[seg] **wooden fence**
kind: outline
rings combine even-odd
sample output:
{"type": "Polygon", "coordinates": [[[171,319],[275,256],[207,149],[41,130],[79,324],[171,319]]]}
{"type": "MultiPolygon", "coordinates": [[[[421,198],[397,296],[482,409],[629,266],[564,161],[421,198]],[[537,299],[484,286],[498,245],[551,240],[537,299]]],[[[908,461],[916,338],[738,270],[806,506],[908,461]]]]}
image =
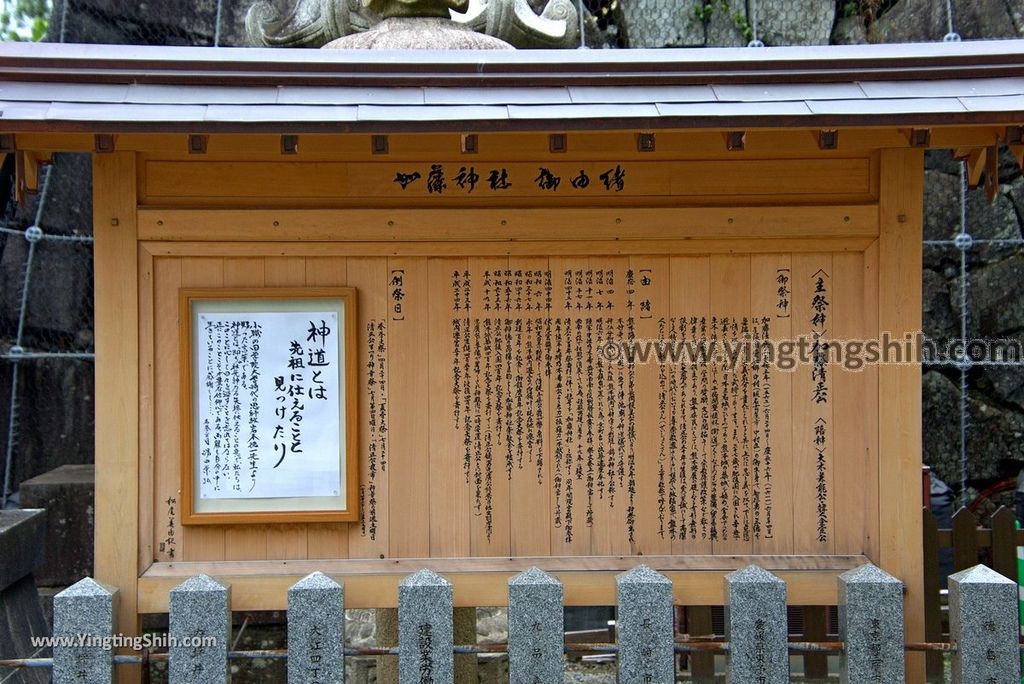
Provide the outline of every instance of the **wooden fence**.
{"type": "MultiPolygon", "coordinates": [[[[369,653],[398,655],[400,684],[442,684],[454,682],[454,654],[506,651],[512,684],[546,684],[563,681],[566,650],[615,653],[619,682],[662,684],[675,682],[679,656],[719,651],[725,655],[728,681],[758,683],[789,682],[791,653],[838,653],[842,675],[850,682],[903,682],[905,650],[914,647],[903,642],[902,583],[869,563],[839,576],[839,640],[836,644],[790,643],[785,582],[754,564],[725,576],[724,643],[678,638],[674,624],[671,580],[644,565],[617,576],[617,615],[615,644],[566,644],[563,632],[563,588],[556,578],[534,567],[508,581],[508,644],[461,647],[453,643],[452,585],[439,574],[422,569],[399,584],[399,644],[396,648],[356,649],[344,645],[344,586],[316,571],[294,585],[288,592],[288,651],[270,652],[231,652],[231,587],[205,575],[193,577],[171,590],[166,654],[148,658],[168,660],[169,682],[226,682],[233,658],[286,656],[289,683],[343,682],[345,657],[369,653]]],[[[949,621],[954,683],[1020,683],[1016,584],[985,566],[977,565],[950,577],[949,621]]],[[[115,656],[112,647],[119,645],[115,623],[117,592],[87,578],[55,596],[53,656],[33,664],[52,666],[55,684],[110,681],[116,664],[143,662],[140,656],[115,656]]]]}
{"type": "MultiPolygon", "coordinates": [[[[949,622],[945,608],[947,603],[942,581],[945,573],[954,573],[982,563],[1017,585],[1018,579],[1017,546],[1024,546],[1024,530],[1017,530],[1014,511],[1002,506],[989,519],[989,527],[979,526],[979,517],[966,508],[962,508],[953,515],[950,529],[941,529],[935,516],[926,507],[923,517],[925,616],[925,637],[928,642],[948,641],[949,622]]],[[[933,652],[926,655],[929,680],[942,680],[944,666],[941,652],[933,652]]]]}

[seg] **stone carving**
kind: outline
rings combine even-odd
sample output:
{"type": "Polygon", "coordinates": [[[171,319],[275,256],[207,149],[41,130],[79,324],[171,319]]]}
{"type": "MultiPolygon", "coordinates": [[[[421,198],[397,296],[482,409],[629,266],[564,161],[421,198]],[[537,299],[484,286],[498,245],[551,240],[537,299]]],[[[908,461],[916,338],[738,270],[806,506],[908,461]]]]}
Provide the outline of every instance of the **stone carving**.
{"type": "Polygon", "coordinates": [[[450,11],[464,12],[468,8],[469,0],[362,0],[363,6],[385,18],[398,17],[450,17],[450,11]]]}
{"type": "Polygon", "coordinates": [[[470,0],[468,11],[461,15],[453,13],[453,19],[477,31],[503,40],[518,48],[553,49],[578,47],[579,41],[578,10],[573,0],[550,0],[540,15],[535,14],[526,0],[470,0]]]}
{"type": "Polygon", "coordinates": [[[251,44],[262,47],[322,47],[334,42],[330,47],[368,47],[363,41],[335,43],[340,38],[369,31],[390,19],[438,18],[451,20],[450,28],[469,29],[498,39],[519,48],[577,48],[579,41],[578,12],[573,0],[549,0],[540,16],[532,10],[527,0],[296,0],[289,11],[283,13],[272,0],[259,0],[252,5],[246,17],[246,28],[251,44]]]}

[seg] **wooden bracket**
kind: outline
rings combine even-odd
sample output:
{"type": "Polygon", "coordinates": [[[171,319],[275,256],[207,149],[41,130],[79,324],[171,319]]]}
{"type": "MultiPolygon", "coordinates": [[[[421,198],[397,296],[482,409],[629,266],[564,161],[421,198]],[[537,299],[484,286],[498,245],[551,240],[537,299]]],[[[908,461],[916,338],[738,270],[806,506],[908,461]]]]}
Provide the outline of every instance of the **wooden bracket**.
{"type": "Polygon", "coordinates": [[[208,147],[208,136],[195,134],[188,136],[188,150],[189,154],[206,154],[208,147]]]}
{"type": "Polygon", "coordinates": [[[915,128],[911,130],[910,137],[910,145],[913,147],[925,148],[930,146],[931,142],[931,129],[927,128],[915,128]]]}
{"type": "Polygon", "coordinates": [[[745,131],[730,131],[726,133],[726,147],[728,151],[743,151],[745,148],[745,131]]]}
{"type": "Polygon", "coordinates": [[[987,148],[985,170],[985,186],[986,196],[990,203],[994,202],[999,193],[1000,188],[998,162],[999,158],[999,153],[998,146],[993,145],[987,148]]]}
{"type": "Polygon", "coordinates": [[[1012,155],[1013,155],[1022,171],[1024,171],[1024,144],[1019,145],[1010,145],[1009,149],[1012,155]]]}
{"type": "Polygon", "coordinates": [[[985,169],[987,152],[988,148],[976,147],[978,148],[956,148],[953,153],[954,158],[966,162],[967,168],[967,174],[969,187],[976,188],[980,184],[982,175],[985,169]]]}
{"type": "Polygon", "coordinates": [[[36,193],[39,189],[39,171],[41,167],[52,162],[52,154],[40,154],[28,151],[15,151],[15,194],[17,203],[23,203],[27,195],[36,193]]]}
{"type": "Polygon", "coordinates": [[[299,139],[297,135],[281,135],[281,154],[286,155],[294,155],[298,153],[298,143],[299,139]]]}
{"type": "Polygon", "coordinates": [[[1024,126],[1007,126],[1005,132],[1004,141],[1013,155],[1022,171],[1024,171],[1024,126]]]}
{"type": "Polygon", "coordinates": [[[115,140],[113,135],[107,134],[96,134],[94,137],[94,152],[103,154],[112,153],[115,151],[115,140]]]}
{"type": "Polygon", "coordinates": [[[838,148],[838,141],[839,133],[837,129],[823,129],[819,131],[819,137],[818,141],[819,149],[826,150],[834,150],[838,148]]]}

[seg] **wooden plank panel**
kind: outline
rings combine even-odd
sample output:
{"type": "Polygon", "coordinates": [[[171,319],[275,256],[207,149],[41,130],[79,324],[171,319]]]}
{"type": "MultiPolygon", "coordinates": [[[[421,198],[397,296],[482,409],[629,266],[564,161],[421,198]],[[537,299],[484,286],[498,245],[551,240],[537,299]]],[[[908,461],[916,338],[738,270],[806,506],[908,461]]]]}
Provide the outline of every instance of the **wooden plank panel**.
{"type": "MultiPolygon", "coordinates": [[[[865,419],[865,430],[868,436],[867,443],[868,451],[865,469],[867,475],[865,482],[867,505],[865,554],[876,561],[880,557],[879,518],[879,417],[878,413],[879,401],[879,369],[877,365],[870,365],[864,369],[866,402],[865,419]]],[[[865,329],[873,336],[877,338],[879,334],[878,322],[879,318],[878,312],[879,298],[878,287],[879,265],[878,242],[876,241],[864,253],[864,290],[863,299],[864,305],[865,329]]]]}
{"type": "MultiPolygon", "coordinates": [[[[348,533],[349,523],[312,523],[307,525],[307,558],[346,558],[348,554],[348,533]]],[[[347,259],[343,257],[316,257],[306,259],[306,285],[311,286],[345,286],[347,282],[347,259]]]]}
{"type": "MultiPolygon", "coordinates": [[[[174,561],[184,559],[186,535],[180,524],[180,463],[181,455],[180,400],[177,392],[157,392],[154,397],[154,479],[155,534],[156,546],[154,556],[156,561],[174,561]]],[[[162,387],[176,387],[180,377],[180,353],[177,345],[179,306],[177,296],[181,283],[181,260],[176,258],[154,258],[154,385],[162,387]]]]}
{"type": "Polygon", "coordinates": [[[832,254],[793,255],[793,334],[806,341],[809,363],[801,363],[796,367],[793,378],[794,532],[795,549],[797,553],[833,553],[835,540],[834,477],[834,455],[833,451],[835,424],[833,419],[834,375],[826,364],[825,377],[820,377],[822,367],[813,364],[814,333],[820,334],[819,344],[826,345],[834,336],[834,326],[837,316],[843,315],[834,305],[832,254]]]}
{"type": "MultiPolygon", "coordinates": [[[[267,557],[267,537],[271,526],[263,525],[234,525],[225,527],[225,560],[262,559],[267,557]]],[[[224,259],[224,287],[263,287],[265,283],[264,258],[224,259]]]]}
{"type": "MultiPolygon", "coordinates": [[[[463,405],[462,396],[463,371],[462,344],[468,325],[468,316],[477,312],[468,308],[464,296],[464,285],[468,264],[466,259],[432,259],[428,261],[429,315],[428,329],[429,369],[429,399],[433,415],[429,425],[430,499],[430,541],[429,556],[434,557],[466,557],[471,555],[470,533],[471,509],[469,472],[463,468],[465,452],[463,420],[468,407],[463,405]]],[[[497,475],[504,476],[504,468],[497,475]]]]}
{"type": "MultiPolygon", "coordinates": [[[[666,506],[659,495],[659,479],[665,464],[658,458],[661,450],[659,420],[654,404],[649,404],[646,410],[637,409],[635,420],[636,428],[635,466],[637,495],[635,499],[636,520],[633,553],[646,555],[670,553],[671,547],[662,510],[666,506]]],[[[636,277],[635,293],[636,339],[657,339],[659,335],[659,321],[671,313],[669,259],[662,257],[630,257],[630,266],[636,277]]],[[[637,365],[635,372],[636,397],[659,397],[659,375],[665,370],[655,361],[637,365]]],[[[664,476],[667,482],[667,471],[664,476]]]]}
{"type": "Polygon", "coordinates": [[[505,433],[510,436],[502,446],[496,420],[489,422],[486,410],[487,387],[485,355],[486,339],[486,319],[491,318],[485,310],[484,273],[502,272],[513,299],[517,288],[509,260],[502,258],[471,258],[466,261],[472,284],[468,328],[463,335],[463,359],[469,351],[470,364],[463,366],[463,399],[469,410],[463,421],[463,440],[468,439],[468,452],[464,449],[462,454],[469,456],[470,544],[472,556],[498,556],[511,554],[511,524],[510,519],[511,491],[519,466],[526,467],[529,448],[526,442],[524,409],[522,403],[526,393],[517,387],[517,378],[525,376],[525,363],[529,354],[522,311],[517,311],[506,293],[503,300],[511,305],[493,314],[495,319],[510,321],[499,336],[504,347],[504,397],[509,408],[505,413],[505,433]],[[505,465],[510,462],[514,465],[510,472],[505,465]],[[486,446],[490,435],[492,442],[490,449],[486,446]],[[520,427],[517,436],[512,424],[520,427]],[[488,478],[491,484],[488,496],[488,478]]]}
{"type": "MultiPolygon", "coordinates": [[[[682,468],[679,498],[684,534],[672,544],[673,554],[703,554],[713,552],[706,519],[708,465],[705,440],[701,439],[701,372],[706,374],[708,367],[704,364],[682,363],[675,370],[680,387],[679,425],[682,468]],[[702,499],[705,509],[702,515],[702,499]],[[705,479],[702,485],[702,471],[705,479]]],[[[679,339],[692,344],[699,342],[701,320],[708,321],[711,301],[711,266],[709,257],[675,257],[671,259],[671,305],[673,315],[679,318],[677,329],[679,339]]]]}
{"type": "MultiPolygon", "coordinates": [[[[791,366],[780,366],[775,356],[762,362],[761,369],[760,398],[756,408],[761,412],[760,419],[751,421],[756,426],[763,424],[764,428],[752,438],[760,441],[758,488],[761,494],[754,507],[760,510],[760,531],[755,528],[754,553],[792,553],[794,548],[794,497],[789,494],[793,491],[795,461],[792,448],[793,442],[792,415],[794,373],[791,366]]],[[[761,343],[792,341],[792,257],[788,254],[751,255],[751,307],[754,317],[767,322],[767,335],[763,323],[758,338],[761,343]]]]}
{"type": "MultiPolygon", "coordinates": [[[[611,363],[608,353],[601,353],[603,344],[610,342],[621,343],[626,337],[626,323],[627,305],[626,278],[630,265],[628,257],[606,257],[599,260],[605,271],[606,298],[611,304],[611,310],[604,314],[612,325],[596,348],[601,362],[605,364],[607,404],[606,413],[612,414],[608,421],[608,454],[606,458],[609,484],[607,533],[606,552],[612,555],[627,555],[631,550],[627,529],[628,511],[628,494],[625,476],[628,447],[628,414],[629,410],[628,371],[623,359],[611,363]],[[613,280],[609,281],[608,273],[613,274],[613,280]]],[[[595,538],[602,532],[597,529],[595,538]]],[[[595,543],[595,550],[600,547],[595,543]]]]}
{"type": "MultiPolygon", "coordinates": [[[[717,458],[720,470],[719,504],[726,515],[719,518],[719,541],[713,545],[715,553],[740,554],[751,553],[749,513],[743,509],[749,506],[749,485],[744,487],[742,451],[744,447],[742,366],[723,359],[717,365],[720,384],[718,417],[721,424],[720,439],[721,458],[717,458]]],[[[738,350],[737,344],[742,338],[742,320],[750,315],[750,256],[718,256],[710,258],[710,291],[711,311],[718,316],[719,324],[718,337],[722,351],[728,357],[738,350]]]]}
{"type": "Polygon", "coordinates": [[[386,431],[381,434],[379,422],[375,423],[376,431],[371,433],[371,411],[378,414],[382,406],[387,413],[387,399],[388,395],[387,368],[383,368],[384,388],[374,379],[375,404],[371,405],[370,397],[371,377],[380,377],[382,370],[376,362],[369,367],[371,329],[375,346],[388,343],[380,337],[387,334],[388,303],[386,286],[388,279],[386,258],[349,258],[347,264],[347,280],[349,286],[356,288],[358,296],[360,370],[358,383],[361,389],[359,400],[360,478],[360,522],[349,527],[348,534],[349,556],[353,558],[384,558],[389,552],[389,468],[381,469],[379,448],[387,451],[390,437],[386,431]],[[371,446],[374,460],[371,473],[371,446]]]}
{"type": "Polygon", "coordinates": [[[596,555],[610,555],[619,539],[629,541],[624,531],[612,527],[612,511],[609,505],[608,486],[609,478],[607,464],[608,459],[607,438],[608,425],[607,408],[608,389],[607,378],[609,366],[600,351],[607,336],[606,328],[608,315],[603,307],[610,298],[607,293],[606,274],[611,271],[614,262],[605,257],[593,257],[588,260],[587,269],[589,275],[587,288],[591,291],[587,304],[593,308],[586,310],[585,333],[589,340],[587,345],[593,358],[588,383],[589,388],[586,414],[588,423],[587,454],[589,488],[594,492],[588,499],[592,505],[593,519],[591,527],[591,554],[596,555]]]}
{"type": "MultiPolygon", "coordinates": [[[[868,408],[872,405],[867,394],[867,378],[863,371],[855,368],[857,356],[863,356],[850,344],[845,342],[843,350],[850,355],[844,364],[832,364],[834,425],[834,463],[836,490],[833,498],[835,521],[835,553],[861,553],[865,551],[867,512],[869,506],[877,505],[877,501],[869,498],[871,491],[869,487],[838,486],[842,484],[867,480],[869,457],[868,408]]],[[[866,329],[863,300],[864,288],[864,259],[862,254],[833,254],[833,301],[836,313],[833,326],[835,339],[841,341],[864,340],[869,338],[866,329]]]]}
{"type": "Polygon", "coordinates": [[[870,189],[870,160],[862,158],[856,159],[823,159],[805,160],[795,164],[791,161],[777,160],[710,161],[698,163],[682,162],[672,164],[672,195],[704,196],[717,194],[750,195],[786,195],[798,187],[801,194],[832,194],[839,188],[848,193],[867,193],[870,189]],[[728,178],[728,191],[723,183],[728,178]]]}
{"type": "Polygon", "coordinates": [[[551,523],[551,549],[553,554],[583,556],[591,554],[591,527],[586,524],[585,455],[585,426],[579,418],[584,413],[586,388],[580,382],[585,366],[586,346],[582,320],[584,312],[576,308],[588,264],[588,259],[555,257],[548,260],[553,279],[552,315],[558,319],[553,337],[556,354],[562,357],[562,392],[558,393],[557,378],[552,395],[553,407],[549,438],[553,446],[552,462],[551,523]],[[559,412],[559,394],[562,406],[559,412]],[[560,412],[563,420],[557,420],[560,412]]]}
{"type": "MultiPolygon", "coordinates": [[[[905,629],[907,641],[923,640],[923,615],[920,482],[921,464],[921,370],[919,364],[907,365],[885,365],[879,368],[879,463],[880,567],[900,578],[905,584],[905,629]]],[[[916,150],[884,150],[881,155],[879,273],[879,330],[897,336],[918,331],[921,326],[921,300],[923,151],[916,150]]],[[[923,657],[912,654],[907,657],[907,682],[923,682],[923,657]]]]}
{"type": "MultiPolygon", "coordinates": [[[[225,556],[225,527],[219,526],[197,525],[186,528],[183,535],[185,542],[183,558],[187,560],[223,560],[225,556]]],[[[220,287],[224,286],[224,259],[191,257],[180,259],[181,279],[181,288],[220,287]]],[[[175,308],[179,304],[177,291],[166,295],[173,297],[175,308]]],[[[181,426],[179,414],[172,426],[181,426]]],[[[178,327],[183,323],[175,317],[178,327]]],[[[180,452],[175,462],[180,462],[180,452]]],[[[180,398],[183,402],[190,399],[180,398]]]]}
{"type": "Polygon", "coordinates": [[[545,323],[548,319],[545,304],[545,285],[549,264],[548,259],[543,257],[508,259],[507,269],[512,272],[513,282],[522,282],[523,310],[511,312],[523,324],[523,407],[525,414],[525,452],[523,460],[513,471],[508,491],[509,503],[510,555],[547,555],[550,551],[551,540],[548,531],[551,523],[550,500],[551,480],[548,443],[544,428],[550,417],[546,403],[541,400],[548,393],[549,384],[544,377],[545,365],[545,323]]]}
{"type": "Polygon", "coordinates": [[[156,512],[159,508],[155,495],[155,452],[154,409],[155,393],[154,360],[154,267],[152,255],[142,248],[138,250],[139,286],[138,300],[139,328],[139,449],[139,527],[138,572],[143,573],[154,561],[154,541],[156,537],[156,512]]]}
{"type": "MultiPolygon", "coordinates": [[[[272,559],[306,559],[308,550],[307,524],[275,524],[268,526],[267,537],[267,558],[272,559]]],[[[269,287],[303,287],[306,283],[306,259],[301,257],[279,257],[266,260],[264,266],[265,285],[269,287]]]]}
{"type": "MultiPolygon", "coordinates": [[[[96,191],[93,212],[95,238],[96,338],[96,468],[105,475],[96,481],[95,570],[97,579],[117,587],[122,595],[118,609],[119,627],[125,634],[137,634],[140,626],[136,613],[136,592],[139,558],[139,439],[138,364],[139,296],[138,247],[136,243],[136,171],[134,154],[117,153],[93,157],[93,175],[96,191]]],[[[129,669],[126,679],[137,673],[129,669]]]]}
{"type": "Polygon", "coordinates": [[[389,474],[389,556],[394,557],[426,557],[429,553],[429,520],[418,507],[429,506],[429,439],[430,405],[424,407],[422,401],[429,389],[428,350],[424,343],[428,336],[429,300],[427,263],[422,260],[389,257],[385,285],[389,294],[390,311],[387,324],[389,387],[402,390],[388,393],[389,413],[388,430],[389,456],[387,467],[389,474]],[[392,279],[400,275],[401,285],[392,279]]]}

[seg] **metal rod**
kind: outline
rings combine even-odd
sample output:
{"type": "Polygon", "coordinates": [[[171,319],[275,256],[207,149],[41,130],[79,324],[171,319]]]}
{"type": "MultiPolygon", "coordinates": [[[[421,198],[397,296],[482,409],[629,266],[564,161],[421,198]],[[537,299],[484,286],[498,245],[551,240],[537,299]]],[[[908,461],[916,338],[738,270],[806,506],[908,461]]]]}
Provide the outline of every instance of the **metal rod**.
{"type": "Polygon", "coordinates": [[[218,0],[217,2],[216,11],[214,41],[214,47],[220,47],[221,34],[222,10],[223,0],[218,0]]]}
{"type": "MultiPolygon", "coordinates": [[[[675,641],[674,648],[676,653],[729,653],[729,643],[699,639],[683,639],[675,641]]],[[[831,641],[817,642],[797,641],[786,644],[788,651],[793,654],[812,653],[841,654],[844,650],[844,643],[831,641]]],[[[287,659],[287,649],[257,649],[259,650],[229,651],[228,656],[229,660],[273,659],[278,660],[287,659]]],[[[603,643],[566,643],[563,650],[567,653],[600,653],[615,654],[620,650],[617,644],[603,643]]],[[[151,662],[165,662],[170,659],[167,652],[155,653],[145,651],[140,655],[114,655],[114,663],[120,665],[136,665],[151,662]]],[[[507,653],[508,643],[499,643],[453,646],[453,652],[457,654],[482,654],[507,653]]],[[[0,667],[17,668],[47,668],[53,666],[53,658],[15,658],[0,660],[0,667]]],[[[346,657],[373,656],[397,656],[401,650],[397,647],[345,647],[346,657]]],[[[903,644],[906,652],[956,652],[956,646],[948,642],[910,642],[903,644]]],[[[1024,643],[1018,647],[1024,653],[1024,643]]]]}
{"type": "Polygon", "coordinates": [[[95,354],[91,352],[26,352],[19,354],[14,354],[8,353],[4,354],[0,354],[0,359],[11,361],[21,359],[56,359],[54,358],[85,360],[95,360],[95,354]]]}
{"type": "MultiPolygon", "coordinates": [[[[960,445],[960,488],[961,506],[967,506],[969,502],[967,487],[968,473],[968,445],[970,418],[969,414],[968,377],[971,361],[967,354],[969,312],[967,251],[972,241],[968,231],[968,219],[967,210],[969,195],[969,181],[966,161],[962,161],[960,167],[960,186],[961,194],[960,217],[960,231],[957,237],[960,251],[960,267],[961,287],[960,291],[961,317],[961,340],[963,347],[962,356],[960,360],[960,430],[961,434],[960,445]]],[[[950,13],[950,24],[952,27],[952,17],[950,13]]]]}

